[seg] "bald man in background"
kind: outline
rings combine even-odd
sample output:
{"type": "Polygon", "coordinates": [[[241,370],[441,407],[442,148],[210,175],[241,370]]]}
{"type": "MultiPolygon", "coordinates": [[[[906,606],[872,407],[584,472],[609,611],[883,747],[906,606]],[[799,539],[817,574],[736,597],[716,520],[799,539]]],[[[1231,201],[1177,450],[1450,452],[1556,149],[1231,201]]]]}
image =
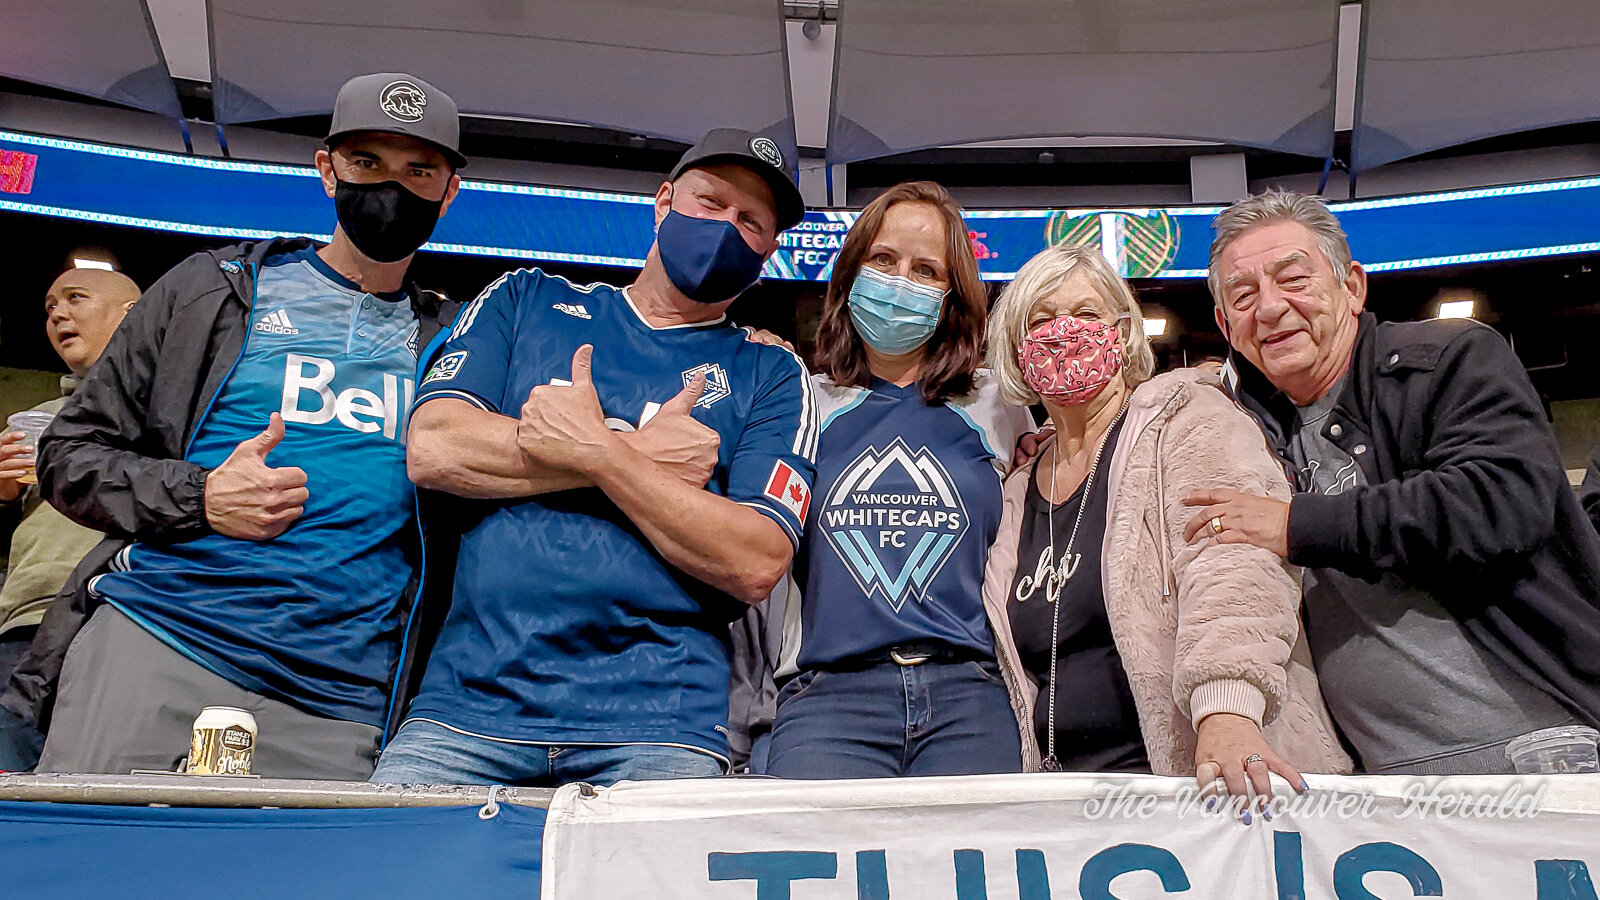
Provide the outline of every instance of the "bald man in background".
{"type": "MultiPolygon", "coordinates": [[[[19,481],[34,465],[32,448],[21,443],[23,434],[12,432],[0,436],[0,539],[9,543],[9,568],[0,590],[0,685],[5,682],[32,640],[45,611],[81,558],[101,540],[101,534],[72,522],[40,498],[38,490],[19,481]]],[[[53,348],[72,373],[61,378],[62,396],[33,407],[37,411],[56,414],[80,379],[97,360],[141,292],[133,281],[117,271],[70,269],[55,280],[45,297],[46,333],[53,348]]]]}

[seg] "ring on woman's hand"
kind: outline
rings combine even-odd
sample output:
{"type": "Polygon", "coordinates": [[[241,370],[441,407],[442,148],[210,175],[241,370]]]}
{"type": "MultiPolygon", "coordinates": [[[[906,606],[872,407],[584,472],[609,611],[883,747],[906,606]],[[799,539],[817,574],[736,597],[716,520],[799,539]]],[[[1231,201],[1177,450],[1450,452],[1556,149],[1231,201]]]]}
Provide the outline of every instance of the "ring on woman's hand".
{"type": "Polygon", "coordinates": [[[1263,761],[1263,757],[1259,754],[1253,754],[1244,760],[1244,764],[1247,765],[1254,763],[1263,761]]]}
{"type": "Polygon", "coordinates": [[[1209,522],[1209,526],[1215,536],[1223,533],[1224,529],[1220,516],[1213,516],[1209,522]]]}

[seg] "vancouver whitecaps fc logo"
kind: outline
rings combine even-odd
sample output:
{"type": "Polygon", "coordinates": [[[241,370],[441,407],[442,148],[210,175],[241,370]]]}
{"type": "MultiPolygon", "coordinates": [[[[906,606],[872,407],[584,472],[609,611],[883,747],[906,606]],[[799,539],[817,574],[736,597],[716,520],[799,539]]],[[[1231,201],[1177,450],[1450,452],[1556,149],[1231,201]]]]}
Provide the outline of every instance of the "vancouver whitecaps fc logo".
{"type": "Polygon", "coordinates": [[[968,530],[968,515],[948,473],[925,446],[913,452],[898,436],[882,451],[869,446],[845,470],[833,486],[818,517],[825,534],[864,594],[881,594],[897,614],[909,596],[923,601],[928,587],[968,530]]]}
{"type": "Polygon", "coordinates": [[[682,372],[683,385],[687,387],[696,375],[704,373],[706,377],[705,388],[695,406],[699,408],[708,408],[718,401],[730,395],[731,391],[726,371],[717,363],[705,363],[682,372]]]}
{"type": "Polygon", "coordinates": [[[750,141],[750,148],[752,152],[763,160],[775,167],[782,168],[783,164],[783,157],[776,143],[768,137],[756,137],[750,141]]]}
{"type": "Polygon", "coordinates": [[[415,122],[422,119],[427,102],[427,97],[420,87],[409,81],[396,81],[386,86],[380,94],[380,107],[383,112],[395,120],[405,122],[415,122]]]}

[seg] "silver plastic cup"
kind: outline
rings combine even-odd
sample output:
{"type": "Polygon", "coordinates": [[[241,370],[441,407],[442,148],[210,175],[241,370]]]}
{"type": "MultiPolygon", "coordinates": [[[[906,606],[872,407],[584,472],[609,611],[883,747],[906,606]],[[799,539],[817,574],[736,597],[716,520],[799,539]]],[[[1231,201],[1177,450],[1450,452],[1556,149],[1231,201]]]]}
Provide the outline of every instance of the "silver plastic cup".
{"type": "Polygon", "coordinates": [[[1600,749],[1596,749],[1600,733],[1587,726],[1573,725],[1544,729],[1526,734],[1512,740],[1505,749],[1506,755],[1518,774],[1595,773],[1600,771],[1600,749]]]}
{"type": "MultiPolygon", "coordinates": [[[[11,415],[6,419],[8,432],[21,432],[24,436],[23,444],[36,453],[39,438],[55,417],[54,413],[32,410],[25,410],[11,415]]],[[[36,472],[31,467],[28,473],[18,480],[22,483],[31,484],[36,483],[36,472]]]]}

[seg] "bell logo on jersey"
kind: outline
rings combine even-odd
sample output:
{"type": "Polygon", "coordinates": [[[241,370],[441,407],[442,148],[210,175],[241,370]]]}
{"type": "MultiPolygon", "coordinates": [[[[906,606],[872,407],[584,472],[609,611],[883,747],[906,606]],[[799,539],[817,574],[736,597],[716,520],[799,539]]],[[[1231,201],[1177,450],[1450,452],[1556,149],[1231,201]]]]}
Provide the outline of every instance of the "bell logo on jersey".
{"type": "Polygon", "coordinates": [[[410,409],[414,391],[414,380],[388,373],[382,374],[381,393],[358,387],[349,387],[336,394],[331,386],[337,374],[334,361],[290,352],[286,357],[285,377],[280,413],[285,421],[316,425],[336,420],[343,426],[362,433],[374,433],[381,430],[385,439],[394,439],[399,432],[404,411],[410,409]],[[302,395],[310,392],[312,409],[301,407],[302,395]]]}
{"type": "Polygon", "coordinates": [[[883,452],[869,446],[845,470],[832,487],[818,521],[827,538],[867,597],[880,592],[897,614],[911,595],[922,601],[930,584],[967,531],[968,519],[964,505],[949,474],[925,446],[914,452],[897,436],[883,452]]]}
{"type": "Polygon", "coordinates": [[[763,492],[765,496],[777,502],[794,514],[801,523],[805,522],[811,496],[809,487],[799,473],[786,463],[780,460],[775,463],[767,485],[763,492]]]}

